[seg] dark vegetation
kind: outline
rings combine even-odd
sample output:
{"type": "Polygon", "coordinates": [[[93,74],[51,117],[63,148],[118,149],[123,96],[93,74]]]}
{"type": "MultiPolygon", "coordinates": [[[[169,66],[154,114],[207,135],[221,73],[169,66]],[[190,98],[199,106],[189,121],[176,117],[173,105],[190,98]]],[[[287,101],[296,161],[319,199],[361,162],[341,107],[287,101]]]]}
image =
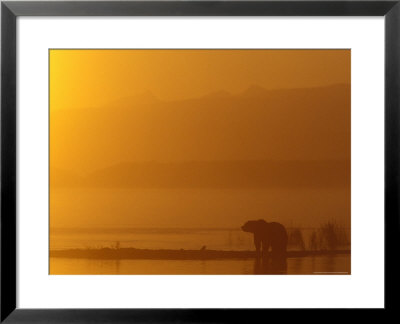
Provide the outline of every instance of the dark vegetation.
{"type": "Polygon", "coordinates": [[[293,227],[288,230],[289,241],[288,243],[289,247],[295,248],[304,251],[333,251],[339,249],[350,249],[350,234],[347,229],[333,221],[328,221],[322,224],[321,224],[319,228],[310,230],[308,232],[307,240],[304,234],[305,230],[297,227],[293,227]]]}

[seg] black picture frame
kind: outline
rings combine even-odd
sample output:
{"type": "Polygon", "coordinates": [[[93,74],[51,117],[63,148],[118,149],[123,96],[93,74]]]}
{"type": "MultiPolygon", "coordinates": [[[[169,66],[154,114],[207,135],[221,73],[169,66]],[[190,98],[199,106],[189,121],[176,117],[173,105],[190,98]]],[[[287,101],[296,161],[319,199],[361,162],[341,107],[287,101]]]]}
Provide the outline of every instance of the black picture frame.
{"type": "MultiPolygon", "coordinates": [[[[79,323],[182,322],[196,323],[201,322],[258,322],[265,317],[284,310],[258,309],[23,309],[16,308],[17,289],[16,282],[16,165],[17,161],[16,150],[16,43],[17,39],[16,20],[18,16],[384,16],[385,20],[385,306],[384,310],[379,310],[364,312],[370,319],[375,317],[380,320],[382,315],[396,310],[399,278],[396,265],[399,243],[400,221],[399,214],[400,206],[399,202],[400,114],[400,0],[344,1],[327,0],[299,1],[267,1],[87,1],[2,1],[1,6],[1,291],[1,322],[10,323],[79,323]]],[[[316,316],[323,311],[330,313],[329,317],[338,316],[331,310],[309,310],[294,310],[298,316],[307,317],[316,316]]]]}

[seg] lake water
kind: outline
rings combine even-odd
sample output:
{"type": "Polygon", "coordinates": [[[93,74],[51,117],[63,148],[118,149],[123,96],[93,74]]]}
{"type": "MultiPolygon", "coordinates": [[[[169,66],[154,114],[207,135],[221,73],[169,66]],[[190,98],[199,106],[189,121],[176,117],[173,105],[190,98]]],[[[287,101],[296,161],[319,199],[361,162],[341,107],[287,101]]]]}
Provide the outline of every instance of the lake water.
{"type": "Polygon", "coordinates": [[[131,228],[119,229],[83,230],[54,230],[51,234],[51,249],[55,250],[75,248],[101,248],[108,247],[113,248],[117,243],[122,248],[157,249],[199,249],[205,246],[209,249],[220,250],[245,250],[254,249],[253,236],[240,230],[226,229],[136,229],[131,228]]]}
{"type": "MultiPolygon", "coordinates": [[[[53,236],[54,229],[78,229],[77,233],[63,233],[73,235],[84,244],[94,245],[105,244],[105,242],[118,240],[116,233],[121,234],[119,241],[129,244],[142,244],[143,238],[148,244],[155,236],[150,239],[147,235],[159,230],[165,230],[160,235],[159,243],[168,243],[169,239],[177,240],[170,229],[202,229],[201,233],[197,231],[192,239],[185,237],[185,243],[192,244],[189,240],[198,245],[220,244],[224,241],[229,243],[229,232],[223,232],[218,242],[213,239],[208,243],[209,236],[203,229],[239,229],[248,220],[264,219],[269,222],[279,222],[287,227],[316,228],[328,221],[334,221],[346,227],[350,228],[350,188],[312,188],[301,187],[294,189],[280,188],[258,189],[251,188],[245,189],[198,189],[194,188],[158,189],[84,188],[60,188],[51,190],[50,201],[50,219],[52,242],[51,248],[59,248],[62,244],[61,239],[66,244],[74,244],[68,237],[53,236]],[[89,229],[87,238],[78,238],[85,228],[89,229]],[[200,234],[205,234],[203,242],[198,241],[200,234]]],[[[231,235],[231,241],[248,239],[244,236],[235,235],[231,235]]],[[[168,248],[160,244],[157,248],[168,248]]],[[[184,245],[178,248],[189,248],[184,245]]]]}
{"type": "MultiPolygon", "coordinates": [[[[51,274],[74,274],[78,275],[83,274],[103,275],[108,274],[128,275],[139,274],[173,274],[177,275],[184,274],[196,274],[209,275],[218,274],[222,275],[227,274],[242,274],[246,275],[255,274],[271,274],[253,259],[241,260],[104,260],[82,259],[50,258],[50,270],[51,274]]],[[[351,270],[350,264],[351,254],[339,254],[335,255],[288,258],[286,274],[305,275],[337,275],[350,274],[351,270]]]]}
{"type": "MultiPolygon", "coordinates": [[[[92,229],[70,230],[51,230],[51,234],[50,246],[51,250],[73,249],[114,248],[117,246],[121,248],[156,249],[175,249],[196,250],[200,249],[205,246],[209,250],[254,250],[254,246],[253,235],[242,231],[238,229],[165,229],[151,228],[147,229],[121,228],[116,229],[92,229]]],[[[288,227],[287,230],[290,237],[293,230],[300,230],[305,249],[309,248],[311,233],[319,233],[319,228],[298,228],[288,227]]],[[[290,238],[288,247],[289,250],[301,250],[301,246],[298,241],[294,241],[290,238]]],[[[338,246],[338,249],[350,249],[349,244],[338,246]]],[[[348,228],[342,228],[346,233],[347,239],[351,237],[348,228]]],[[[351,241],[348,239],[347,244],[351,241]]]]}
{"type": "MultiPolygon", "coordinates": [[[[343,230],[344,243],[336,246],[335,250],[350,250],[350,192],[348,188],[299,188],[295,190],[281,189],[250,189],[246,190],[218,189],[91,189],[86,188],[81,190],[61,189],[51,191],[50,225],[50,250],[79,249],[119,248],[193,250],[232,250],[237,251],[254,250],[253,235],[240,230],[240,226],[247,220],[263,218],[269,221],[277,221],[286,226],[290,238],[293,231],[300,231],[303,245],[289,241],[288,250],[312,249],[310,238],[314,232],[319,235],[322,225],[328,221],[338,222],[343,230]]],[[[251,260],[106,260],[50,258],[51,274],[249,274],[266,272],[251,260]]],[[[287,259],[287,274],[295,274],[350,273],[350,254],[292,258],[287,259]]]]}
{"type": "MultiPolygon", "coordinates": [[[[54,230],[51,235],[51,250],[76,249],[125,248],[152,249],[156,250],[160,248],[178,250],[182,249],[189,250],[198,250],[205,246],[209,250],[245,251],[254,250],[253,235],[234,229],[133,229],[128,228],[124,229],[112,229],[54,230]]],[[[57,274],[177,274],[268,274],[275,273],[258,264],[253,259],[237,260],[137,260],[112,260],[57,258],[51,257],[50,262],[50,274],[57,274]]],[[[287,267],[285,274],[350,274],[350,254],[300,257],[292,257],[287,259],[287,267]]],[[[319,229],[315,228],[302,228],[301,232],[307,249],[310,234],[319,229]]],[[[299,245],[293,242],[287,246],[289,251],[302,250],[299,245]]],[[[349,251],[350,245],[337,247],[349,251]]],[[[293,228],[288,228],[289,235],[293,228]]]]}

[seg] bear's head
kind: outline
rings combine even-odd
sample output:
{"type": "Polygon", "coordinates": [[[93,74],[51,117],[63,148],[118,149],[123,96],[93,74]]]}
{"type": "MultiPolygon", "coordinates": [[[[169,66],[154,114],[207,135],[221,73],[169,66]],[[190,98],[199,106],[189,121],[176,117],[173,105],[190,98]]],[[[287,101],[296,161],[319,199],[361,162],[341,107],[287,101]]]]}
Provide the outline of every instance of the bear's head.
{"type": "Polygon", "coordinates": [[[264,220],[260,219],[261,220],[247,221],[241,228],[243,231],[248,232],[254,233],[260,230],[266,223],[264,220]]]}

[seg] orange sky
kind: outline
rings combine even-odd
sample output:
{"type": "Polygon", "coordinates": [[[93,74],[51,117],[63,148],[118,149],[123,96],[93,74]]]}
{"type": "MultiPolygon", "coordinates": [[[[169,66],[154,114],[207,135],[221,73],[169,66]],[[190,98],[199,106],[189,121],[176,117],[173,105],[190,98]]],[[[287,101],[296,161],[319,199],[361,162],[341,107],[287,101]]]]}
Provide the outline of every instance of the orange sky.
{"type": "Polygon", "coordinates": [[[350,50],[50,50],[50,214],[52,226],[135,226],[194,227],[232,226],[252,217],[261,218],[268,211],[273,211],[274,218],[314,220],[319,217],[349,219],[350,213],[350,50]],[[175,192],[150,194],[145,190],[132,197],[125,188],[194,187],[201,185],[213,188],[273,188],[284,187],[296,191],[291,202],[287,192],[269,195],[246,193],[242,196],[223,194],[179,194],[175,192]],[[306,194],[305,188],[327,188],[328,194],[306,194]],[[253,165],[237,161],[259,161],[253,165]],[[242,179],[236,175],[253,172],[242,179]],[[276,161],[272,168],[264,161],[276,161]],[[260,177],[251,170],[263,170],[260,177]],[[296,161],[301,161],[296,173],[296,161]]]}
{"type": "Polygon", "coordinates": [[[141,94],[148,91],[163,100],[171,100],[201,96],[214,91],[225,90],[236,94],[253,84],[271,89],[320,86],[341,83],[350,84],[350,50],[345,50],[50,50],[51,109],[97,107],[122,98],[141,94]]]}

